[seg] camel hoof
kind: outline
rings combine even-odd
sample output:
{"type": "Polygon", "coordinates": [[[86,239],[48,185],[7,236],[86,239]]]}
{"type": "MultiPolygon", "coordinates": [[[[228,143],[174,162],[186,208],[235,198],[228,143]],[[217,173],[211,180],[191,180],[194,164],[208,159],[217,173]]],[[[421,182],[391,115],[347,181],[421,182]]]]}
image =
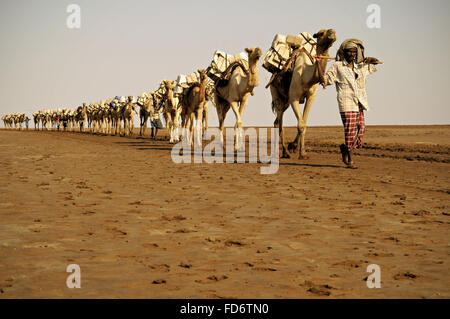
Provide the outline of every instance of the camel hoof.
{"type": "Polygon", "coordinates": [[[293,152],[291,153],[296,153],[298,150],[298,145],[292,142],[291,142],[289,143],[288,144],[288,151],[293,152]]]}
{"type": "Polygon", "coordinates": [[[305,154],[300,154],[298,158],[298,159],[303,160],[309,159],[309,156],[305,154]]]}

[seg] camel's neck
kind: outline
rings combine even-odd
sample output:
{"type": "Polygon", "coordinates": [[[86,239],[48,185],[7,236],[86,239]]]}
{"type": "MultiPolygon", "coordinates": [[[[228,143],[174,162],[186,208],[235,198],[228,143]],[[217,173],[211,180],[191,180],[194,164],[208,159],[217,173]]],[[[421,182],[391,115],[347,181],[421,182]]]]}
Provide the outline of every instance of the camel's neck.
{"type": "Polygon", "coordinates": [[[199,96],[200,102],[204,102],[206,99],[206,84],[207,80],[206,77],[201,81],[200,86],[200,94],[199,96]]]}
{"type": "Polygon", "coordinates": [[[167,88],[167,96],[166,94],[167,100],[168,102],[170,107],[173,107],[174,106],[173,95],[173,89],[171,88],[167,88]]]}
{"type": "MultiPolygon", "coordinates": [[[[327,66],[328,59],[322,58],[324,59],[319,59],[319,61],[318,62],[320,66],[320,71],[319,68],[316,68],[316,70],[314,78],[314,82],[317,83],[319,82],[319,72],[321,72],[323,77],[327,66]]],[[[318,45],[316,50],[316,54],[319,56],[328,56],[331,45],[328,45],[324,46],[318,45]]]]}
{"type": "Polygon", "coordinates": [[[259,72],[257,64],[258,60],[256,59],[249,59],[249,79],[248,84],[252,91],[253,89],[253,88],[259,85],[259,72]]]}
{"type": "MultiPolygon", "coordinates": [[[[316,52],[318,56],[328,56],[330,47],[332,47],[328,45],[326,46],[319,46],[318,44],[316,52]]],[[[320,59],[319,62],[322,70],[326,70],[326,68],[328,60],[326,59],[320,59]]]]}

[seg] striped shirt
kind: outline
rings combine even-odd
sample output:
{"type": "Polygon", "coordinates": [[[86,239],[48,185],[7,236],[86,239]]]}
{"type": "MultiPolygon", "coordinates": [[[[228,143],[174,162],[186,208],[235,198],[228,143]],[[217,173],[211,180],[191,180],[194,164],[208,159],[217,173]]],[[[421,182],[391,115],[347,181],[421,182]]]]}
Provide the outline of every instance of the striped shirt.
{"type": "Polygon", "coordinates": [[[354,62],[354,68],[349,67],[347,61],[336,61],[324,76],[324,83],[326,86],[335,83],[337,92],[337,99],[340,112],[359,112],[359,103],[361,104],[364,110],[369,110],[367,99],[365,84],[365,80],[368,75],[376,71],[376,67],[372,64],[363,63],[355,64],[354,62]],[[355,79],[354,71],[357,75],[357,78],[355,79]]]}

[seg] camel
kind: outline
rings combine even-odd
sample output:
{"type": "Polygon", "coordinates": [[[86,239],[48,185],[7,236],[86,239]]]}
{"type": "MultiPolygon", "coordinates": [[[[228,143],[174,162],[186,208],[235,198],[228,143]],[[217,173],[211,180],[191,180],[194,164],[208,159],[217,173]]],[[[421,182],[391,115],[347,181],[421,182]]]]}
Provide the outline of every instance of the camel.
{"type": "MultiPolygon", "coordinates": [[[[111,134],[116,135],[120,133],[121,127],[120,129],[121,123],[121,103],[119,100],[119,97],[116,96],[113,100],[110,105],[110,112],[112,128],[111,134]]],[[[123,100],[122,97],[120,100],[123,100]]]]}
{"type": "Polygon", "coordinates": [[[112,130],[112,109],[111,104],[113,100],[111,97],[110,99],[106,100],[105,104],[104,105],[104,112],[103,110],[104,115],[105,125],[105,129],[104,134],[111,134],[112,130]]]}
{"type": "Polygon", "coordinates": [[[33,118],[34,122],[35,130],[39,130],[40,115],[40,111],[36,112],[33,113],[33,118]]]}
{"type": "Polygon", "coordinates": [[[83,132],[84,130],[84,122],[86,121],[87,115],[87,108],[86,103],[83,103],[83,106],[81,106],[77,108],[77,112],[75,118],[75,119],[78,123],[80,128],[80,132],[83,132]]]}
{"type": "MultiPolygon", "coordinates": [[[[208,129],[208,120],[209,102],[215,103],[215,91],[214,82],[213,82],[209,79],[207,79],[206,88],[206,95],[205,93],[206,100],[203,107],[202,118],[202,136],[206,130],[208,129]]],[[[186,108],[183,107],[181,112],[182,126],[183,127],[187,127],[188,124],[189,126],[190,121],[189,117],[187,117],[185,112],[186,108]]]]}
{"type": "MultiPolygon", "coordinates": [[[[307,159],[305,147],[306,124],[311,107],[315,99],[319,81],[319,72],[323,72],[326,69],[327,59],[319,59],[318,64],[312,63],[309,56],[304,52],[300,52],[295,58],[292,75],[288,90],[282,87],[287,82],[290,75],[288,72],[281,72],[275,76],[270,88],[272,99],[272,109],[276,116],[274,127],[279,127],[279,136],[282,147],[282,158],[289,158],[284,139],[283,120],[283,115],[287,108],[291,105],[297,119],[297,135],[290,147],[294,149],[294,153],[299,153],[299,159],[307,159]],[[302,115],[300,108],[300,103],[306,100],[302,115]]],[[[327,30],[323,29],[312,36],[317,39],[316,52],[316,56],[328,56],[328,50],[336,40],[335,30],[331,29],[327,30]]]]}
{"type": "Polygon", "coordinates": [[[219,121],[219,125],[221,132],[221,141],[223,146],[223,139],[224,123],[226,115],[231,106],[235,114],[236,120],[235,129],[239,129],[239,134],[236,135],[235,146],[235,150],[240,149],[241,140],[239,137],[242,131],[242,116],[250,94],[253,95],[253,90],[259,83],[259,73],[257,64],[262,54],[260,47],[245,48],[248,55],[249,70],[245,70],[243,66],[239,64],[233,69],[230,79],[224,83],[222,81],[218,81],[215,85],[215,89],[216,93],[215,98],[215,104],[219,121]]]}
{"type": "Polygon", "coordinates": [[[22,128],[22,126],[25,120],[26,115],[23,113],[19,114],[18,113],[18,118],[19,130],[23,129],[22,128]]]}
{"type": "Polygon", "coordinates": [[[41,114],[42,131],[43,129],[48,130],[47,125],[50,120],[49,110],[44,110],[41,114]]]}
{"type": "Polygon", "coordinates": [[[215,101],[215,91],[214,82],[208,79],[206,86],[206,103],[204,104],[203,113],[203,123],[202,121],[203,128],[203,132],[208,129],[208,112],[209,106],[208,101],[212,102],[214,105],[215,101]]]}
{"type": "Polygon", "coordinates": [[[197,145],[201,145],[201,138],[200,133],[203,122],[204,107],[206,103],[206,95],[207,75],[206,70],[198,70],[200,77],[200,82],[193,83],[187,90],[182,99],[182,104],[183,112],[185,116],[184,125],[185,130],[189,121],[190,123],[190,141],[193,145],[193,136],[194,116],[196,119],[196,137],[196,141],[197,145]]]}
{"type": "Polygon", "coordinates": [[[4,122],[5,128],[7,128],[11,129],[12,127],[12,115],[9,114],[2,117],[2,118],[4,122]]]}
{"type": "Polygon", "coordinates": [[[124,130],[124,136],[132,136],[133,132],[134,124],[133,117],[133,113],[135,110],[135,105],[133,102],[133,96],[128,96],[128,100],[126,102],[122,107],[121,112],[121,118],[124,124],[123,126],[124,130]]]}
{"type": "Polygon", "coordinates": [[[148,120],[152,115],[155,111],[154,106],[154,93],[152,92],[150,93],[143,93],[139,96],[137,104],[140,106],[139,114],[140,118],[140,131],[139,135],[141,136],[145,136],[145,131],[147,127],[147,122],[148,120]]]}
{"type": "Polygon", "coordinates": [[[178,99],[174,99],[173,90],[175,86],[175,81],[168,80],[164,80],[163,83],[165,87],[165,91],[164,114],[165,121],[168,127],[170,137],[169,139],[169,143],[173,143],[178,142],[179,138],[177,131],[179,123],[179,119],[181,111],[181,107],[179,107],[178,99]]]}
{"type": "Polygon", "coordinates": [[[164,102],[165,104],[164,98],[162,98],[158,93],[157,95],[155,91],[150,94],[152,95],[153,105],[153,113],[150,114],[151,130],[151,138],[155,140],[156,140],[157,134],[160,127],[158,126],[158,122],[160,122],[160,115],[164,108],[164,102]]]}
{"type": "Polygon", "coordinates": [[[100,104],[100,116],[99,114],[100,120],[101,129],[100,133],[104,134],[108,134],[109,125],[110,125],[109,109],[107,101],[101,101],[100,104]]]}

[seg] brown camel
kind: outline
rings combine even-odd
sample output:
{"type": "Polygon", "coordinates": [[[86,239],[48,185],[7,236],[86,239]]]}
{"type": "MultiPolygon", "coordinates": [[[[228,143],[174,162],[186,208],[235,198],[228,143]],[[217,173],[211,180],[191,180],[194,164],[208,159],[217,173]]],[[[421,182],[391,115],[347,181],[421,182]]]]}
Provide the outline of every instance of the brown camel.
{"type": "Polygon", "coordinates": [[[188,122],[190,122],[190,140],[191,144],[193,143],[194,125],[194,116],[196,120],[196,141],[197,145],[201,145],[201,129],[203,121],[203,117],[204,109],[206,101],[206,93],[207,75],[206,70],[198,70],[200,77],[200,82],[197,82],[191,85],[182,99],[182,103],[183,112],[186,118],[184,122],[184,127],[186,130],[188,122]]]}
{"type": "Polygon", "coordinates": [[[83,106],[78,107],[77,109],[77,113],[75,119],[78,123],[80,127],[80,132],[83,132],[84,128],[84,122],[86,121],[87,117],[87,108],[86,103],[83,103],[83,106]]]}
{"type": "Polygon", "coordinates": [[[221,133],[221,141],[223,145],[223,138],[224,122],[227,113],[231,106],[236,117],[236,122],[235,129],[238,128],[238,133],[235,140],[235,150],[240,149],[241,147],[241,140],[239,137],[242,133],[242,116],[250,94],[253,95],[253,89],[259,85],[259,73],[257,64],[262,54],[260,47],[245,48],[248,55],[249,70],[247,70],[243,65],[239,64],[235,67],[228,81],[218,81],[215,86],[216,95],[215,96],[215,104],[218,116],[221,133]]]}
{"type": "Polygon", "coordinates": [[[298,121],[297,128],[297,135],[290,147],[294,149],[294,153],[298,152],[300,159],[307,158],[304,141],[306,130],[306,124],[309,112],[315,99],[320,77],[319,72],[322,73],[326,69],[327,59],[319,59],[318,63],[311,62],[312,55],[323,56],[328,56],[328,50],[336,40],[336,35],[333,29],[323,29],[312,36],[317,39],[315,53],[309,55],[303,51],[300,51],[293,62],[293,72],[281,72],[274,77],[274,80],[270,86],[270,90],[272,97],[272,109],[277,116],[273,126],[279,128],[280,141],[282,145],[282,153],[281,157],[289,158],[284,139],[283,120],[283,115],[287,108],[291,105],[298,121]],[[300,108],[300,103],[302,103],[306,100],[305,106],[302,114],[300,108]]]}

